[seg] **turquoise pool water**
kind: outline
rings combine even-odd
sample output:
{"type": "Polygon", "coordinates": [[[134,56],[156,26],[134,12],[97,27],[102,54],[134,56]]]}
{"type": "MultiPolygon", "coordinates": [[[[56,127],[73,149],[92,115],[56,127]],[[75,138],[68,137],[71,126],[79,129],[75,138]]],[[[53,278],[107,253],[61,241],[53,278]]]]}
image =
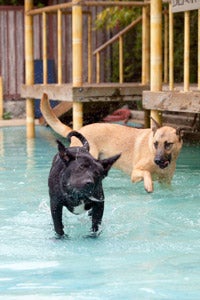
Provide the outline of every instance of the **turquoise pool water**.
{"type": "Polygon", "coordinates": [[[0,261],[0,299],[9,300],[40,299],[73,300],[146,299],[200,299],[200,158],[200,146],[184,146],[178,161],[177,169],[170,189],[163,189],[156,182],[154,194],[147,194],[143,188],[143,182],[133,185],[130,181],[128,176],[119,171],[112,169],[104,182],[104,188],[106,199],[105,211],[103,219],[103,233],[96,239],[84,238],[90,227],[90,220],[84,215],[77,217],[64,210],[65,231],[71,236],[69,240],[55,240],[49,208],[47,179],[52,159],[57,150],[55,140],[57,136],[48,128],[37,127],[36,131],[37,139],[27,141],[24,127],[17,128],[0,128],[0,261]]]}

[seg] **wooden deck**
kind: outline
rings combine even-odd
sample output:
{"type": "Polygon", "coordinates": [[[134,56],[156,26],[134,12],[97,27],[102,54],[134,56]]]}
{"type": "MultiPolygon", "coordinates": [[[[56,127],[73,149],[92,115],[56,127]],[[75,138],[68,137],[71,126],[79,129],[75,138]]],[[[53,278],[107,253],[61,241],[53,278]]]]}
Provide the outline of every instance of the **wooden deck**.
{"type": "Polygon", "coordinates": [[[144,91],[143,94],[143,105],[144,109],[152,110],[165,111],[177,112],[192,113],[200,113],[200,91],[197,86],[198,85],[194,84],[190,85],[190,89],[187,93],[183,89],[183,84],[176,84],[173,91],[169,91],[169,90],[168,86],[164,85],[163,86],[163,90],[161,91],[156,92],[150,91],[144,91]]]}
{"type": "Polygon", "coordinates": [[[71,102],[123,102],[128,101],[141,100],[143,91],[149,90],[149,85],[142,85],[138,83],[125,83],[121,84],[117,83],[101,83],[99,84],[85,84],[81,87],[73,87],[72,84],[46,84],[22,85],[21,92],[21,98],[27,98],[40,99],[43,93],[47,93],[50,100],[57,100],[71,102]]]}
{"type": "Polygon", "coordinates": [[[154,110],[165,111],[184,112],[187,113],[200,113],[200,91],[196,92],[192,91],[188,92],[167,91],[153,92],[145,91],[143,94],[143,105],[144,109],[154,110]]]}
{"type": "Polygon", "coordinates": [[[183,85],[176,86],[174,90],[170,92],[164,85],[162,91],[154,92],[149,90],[149,85],[143,85],[139,83],[125,83],[121,84],[117,83],[110,83],[90,84],[84,83],[82,87],[75,87],[71,84],[46,84],[22,85],[21,92],[21,96],[24,98],[40,99],[43,93],[48,93],[49,98],[52,100],[59,100],[73,103],[74,102],[125,102],[141,100],[142,98],[143,108],[149,110],[167,111],[193,113],[200,113],[200,90],[198,90],[196,86],[192,86],[190,91],[186,92],[183,91],[183,85]]]}

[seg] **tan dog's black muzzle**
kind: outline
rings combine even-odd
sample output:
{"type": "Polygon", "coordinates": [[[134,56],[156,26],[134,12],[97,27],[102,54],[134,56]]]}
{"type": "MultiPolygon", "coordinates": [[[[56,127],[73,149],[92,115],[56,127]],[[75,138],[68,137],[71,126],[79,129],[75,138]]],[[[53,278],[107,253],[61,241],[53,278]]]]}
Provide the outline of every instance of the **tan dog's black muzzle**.
{"type": "Polygon", "coordinates": [[[162,169],[163,169],[169,166],[169,165],[171,161],[171,154],[168,155],[164,157],[163,156],[159,156],[159,155],[155,157],[154,161],[156,165],[157,165],[162,169]]]}

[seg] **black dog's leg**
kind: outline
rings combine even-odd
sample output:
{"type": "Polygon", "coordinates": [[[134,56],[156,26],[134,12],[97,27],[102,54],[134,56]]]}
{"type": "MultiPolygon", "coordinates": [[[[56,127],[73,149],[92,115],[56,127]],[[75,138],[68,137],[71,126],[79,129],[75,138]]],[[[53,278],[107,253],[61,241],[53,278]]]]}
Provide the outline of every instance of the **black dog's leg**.
{"type": "Polygon", "coordinates": [[[56,205],[54,201],[54,200],[51,199],[50,203],[51,209],[51,213],[54,225],[54,228],[57,234],[60,236],[64,235],[64,231],[63,229],[64,227],[62,223],[62,210],[63,206],[58,204],[56,205]]]}
{"type": "Polygon", "coordinates": [[[98,236],[99,225],[101,225],[102,217],[103,217],[104,207],[104,202],[95,202],[92,209],[91,213],[92,221],[92,232],[93,234],[97,234],[98,236]]]}

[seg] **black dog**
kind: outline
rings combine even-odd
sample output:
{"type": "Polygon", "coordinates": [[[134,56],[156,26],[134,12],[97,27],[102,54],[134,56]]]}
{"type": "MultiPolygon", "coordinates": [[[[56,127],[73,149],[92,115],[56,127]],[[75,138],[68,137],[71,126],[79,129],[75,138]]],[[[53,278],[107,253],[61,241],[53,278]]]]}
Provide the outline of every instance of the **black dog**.
{"type": "Polygon", "coordinates": [[[92,219],[92,235],[98,235],[99,226],[102,220],[104,208],[104,195],[102,185],[102,181],[107,175],[109,170],[113,164],[120,156],[120,154],[114,156],[107,159],[99,160],[93,158],[89,152],[89,145],[87,140],[80,133],[73,131],[69,133],[67,138],[70,143],[71,137],[75,136],[82,142],[83,146],[81,147],[71,147],[67,148],[59,141],[57,141],[59,151],[54,158],[50,172],[48,181],[49,189],[51,212],[56,233],[60,236],[64,235],[62,220],[62,212],[63,206],[67,207],[69,211],[75,214],[79,214],[87,210],[92,219]]]}

